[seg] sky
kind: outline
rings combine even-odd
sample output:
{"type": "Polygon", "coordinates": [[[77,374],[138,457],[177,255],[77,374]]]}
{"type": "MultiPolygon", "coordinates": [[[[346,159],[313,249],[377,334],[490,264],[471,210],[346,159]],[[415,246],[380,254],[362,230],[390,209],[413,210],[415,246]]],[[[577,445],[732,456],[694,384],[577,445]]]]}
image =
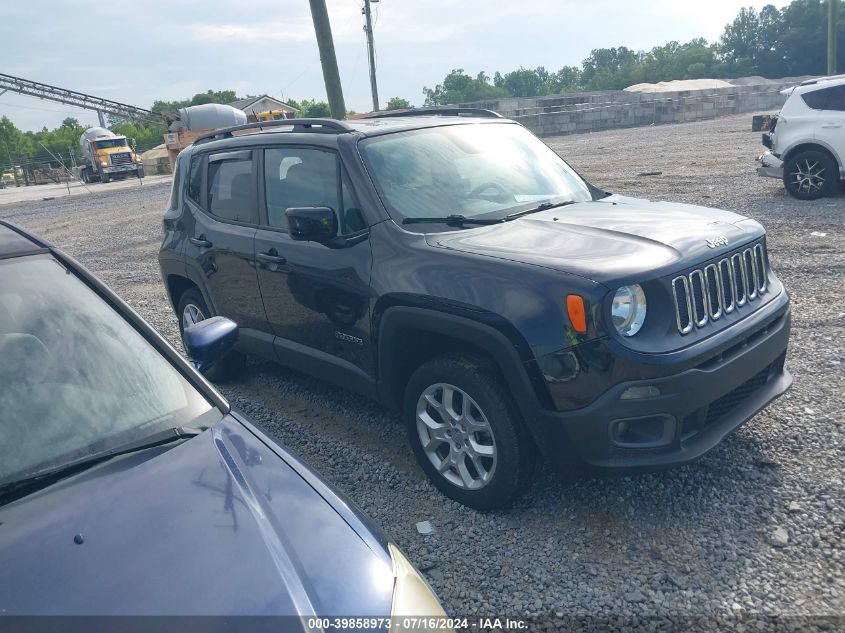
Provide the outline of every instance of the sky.
{"type": "MultiPolygon", "coordinates": [[[[209,89],[234,89],[238,95],[267,94],[281,99],[326,98],[308,0],[157,0],[81,3],[76,0],[42,0],[38,2],[5,3],[0,24],[0,72],[147,108],[156,100],[184,99],[209,89]]],[[[424,86],[434,87],[455,67],[473,74],[542,66],[553,72],[565,65],[579,65],[592,49],[622,45],[642,51],[672,40],[683,42],[699,36],[715,42],[742,6],[785,5],[784,1],[728,0],[536,0],[529,2],[490,0],[381,0],[373,4],[378,86],[381,105],[395,95],[422,106],[424,86]]],[[[361,0],[327,0],[346,107],[359,112],[372,110],[361,0]]],[[[0,96],[0,112],[25,131],[56,127],[68,115],[86,124],[97,124],[97,113],[7,92],[0,96]]]]}

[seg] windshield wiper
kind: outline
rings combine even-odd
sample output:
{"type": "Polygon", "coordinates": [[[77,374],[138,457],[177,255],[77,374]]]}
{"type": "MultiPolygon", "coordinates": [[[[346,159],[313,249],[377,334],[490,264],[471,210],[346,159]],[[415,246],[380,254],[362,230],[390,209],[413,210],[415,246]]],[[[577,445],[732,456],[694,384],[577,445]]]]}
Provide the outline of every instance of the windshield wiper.
{"type": "Polygon", "coordinates": [[[554,203],[549,201],[545,201],[532,208],[505,216],[504,221],[508,221],[530,214],[554,208],[556,208],[574,204],[575,201],[570,200],[554,203]]]}
{"type": "Polygon", "coordinates": [[[53,468],[38,472],[21,479],[0,483],[0,498],[12,494],[16,498],[22,496],[21,492],[31,492],[61,479],[82,471],[114,457],[151,448],[183,439],[193,437],[203,432],[206,428],[176,427],[157,432],[144,438],[104,451],[92,454],[53,468]]]}
{"type": "Polygon", "coordinates": [[[403,219],[402,224],[429,223],[442,223],[451,226],[461,227],[467,225],[489,225],[501,223],[505,220],[501,219],[493,219],[469,218],[463,215],[457,214],[453,214],[443,217],[411,217],[403,219]]]}

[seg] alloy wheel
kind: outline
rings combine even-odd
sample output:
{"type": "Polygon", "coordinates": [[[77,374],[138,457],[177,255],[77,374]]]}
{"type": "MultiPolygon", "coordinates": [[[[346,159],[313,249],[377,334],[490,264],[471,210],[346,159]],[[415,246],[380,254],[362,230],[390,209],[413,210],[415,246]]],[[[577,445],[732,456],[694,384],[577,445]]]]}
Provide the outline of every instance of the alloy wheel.
{"type": "Polygon", "coordinates": [[[809,193],[820,192],[823,188],[826,181],[824,175],[826,170],[825,166],[821,161],[808,159],[796,161],[793,172],[790,172],[790,177],[797,192],[811,194],[809,193]]]}
{"type": "Polygon", "coordinates": [[[201,308],[193,304],[189,303],[184,308],[182,316],[182,322],[183,330],[203,320],[206,318],[201,308]]]}
{"type": "Polygon", "coordinates": [[[496,445],[492,430],[486,415],[472,397],[456,386],[445,383],[436,383],[425,389],[418,399],[416,410],[416,426],[424,453],[436,469],[444,478],[457,487],[470,490],[480,489],[490,482],[495,472],[497,457],[496,445]]]}

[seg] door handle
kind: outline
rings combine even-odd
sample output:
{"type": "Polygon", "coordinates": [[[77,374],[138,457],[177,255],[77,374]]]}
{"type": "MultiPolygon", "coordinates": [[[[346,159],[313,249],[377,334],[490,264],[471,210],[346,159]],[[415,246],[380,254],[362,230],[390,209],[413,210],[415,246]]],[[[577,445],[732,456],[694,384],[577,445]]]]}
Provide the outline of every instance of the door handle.
{"type": "Polygon", "coordinates": [[[841,124],[827,123],[828,124],[823,124],[822,123],[821,128],[841,128],[842,126],[841,124]]]}
{"type": "Polygon", "coordinates": [[[272,249],[266,253],[256,253],[256,260],[266,263],[279,264],[285,264],[287,259],[282,256],[279,256],[276,249],[272,249]]]}
{"type": "Polygon", "coordinates": [[[212,243],[206,239],[204,235],[203,235],[198,238],[189,238],[190,243],[199,247],[206,248],[212,248],[212,243]]]}

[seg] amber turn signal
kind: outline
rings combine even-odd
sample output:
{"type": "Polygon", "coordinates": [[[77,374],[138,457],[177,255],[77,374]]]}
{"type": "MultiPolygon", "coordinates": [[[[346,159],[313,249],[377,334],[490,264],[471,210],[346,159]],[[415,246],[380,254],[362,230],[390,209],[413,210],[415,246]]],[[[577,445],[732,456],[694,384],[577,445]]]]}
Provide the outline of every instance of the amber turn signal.
{"type": "Polygon", "coordinates": [[[578,295],[568,295],[566,300],[568,316],[575,331],[579,333],[586,333],[587,329],[586,313],[584,301],[582,297],[578,295]]]}

